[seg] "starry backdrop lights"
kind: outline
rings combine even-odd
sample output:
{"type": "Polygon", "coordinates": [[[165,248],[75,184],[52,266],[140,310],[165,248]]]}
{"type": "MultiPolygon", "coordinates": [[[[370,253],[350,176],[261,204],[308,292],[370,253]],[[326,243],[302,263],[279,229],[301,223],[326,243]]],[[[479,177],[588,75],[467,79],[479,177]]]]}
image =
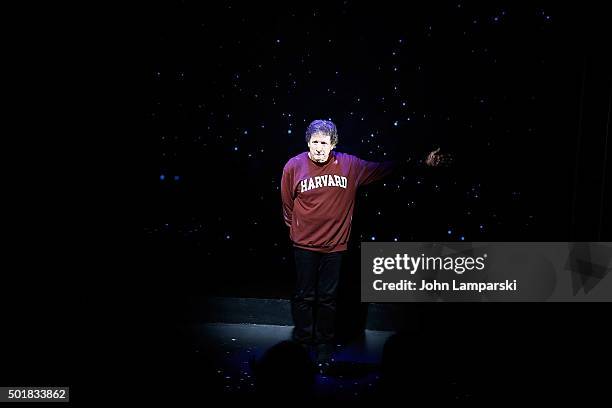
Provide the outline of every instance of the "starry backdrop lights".
{"type": "Polygon", "coordinates": [[[361,241],[487,241],[566,240],[572,163],[571,147],[577,126],[580,65],[578,50],[571,37],[572,14],[548,4],[487,3],[483,5],[461,2],[413,2],[407,7],[367,5],[350,1],[267,6],[229,2],[206,3],[184,1],[159,6],[150,23],[152,35],[147,39],[152,63],[147,68],[148,111],[146,119],[148,203],[145,230],[148,240],[189,282],[212,265],[227,265],[227,274],[238,274],[244,282],[259,282],[260,286],[290,285],[293,268],[287,229],[282,222],[279,190],[282,167],[289,158],[305,150],[304,131],[312,119],[327,118],[337,123],[340,141],[337,149],[371,161],[418,159],[437,147],[455,156],[452,168],[416,169],[360,191],[355,212],[352,249],[361,241]]]}

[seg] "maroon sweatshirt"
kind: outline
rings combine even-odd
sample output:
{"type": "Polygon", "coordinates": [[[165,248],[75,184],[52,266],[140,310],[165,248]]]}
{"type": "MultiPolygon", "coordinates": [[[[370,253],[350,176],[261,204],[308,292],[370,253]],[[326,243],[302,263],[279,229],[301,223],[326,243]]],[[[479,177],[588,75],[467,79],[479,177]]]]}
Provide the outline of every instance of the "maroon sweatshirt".
{"type": "Polygon", "coordinates": [[[290,237],[295,247],[326,253],[346,250],[349,239],[356,193],[359,186],[366,185],[383,178],[392,172],[395,165],[394,162],[369,162],[352,155],[332,151],[327,162],[321,164],[313,162],[306,151],[290,159],[284,167],[281,183],[281,192],[284,221],[290,229],[290,237]]]}

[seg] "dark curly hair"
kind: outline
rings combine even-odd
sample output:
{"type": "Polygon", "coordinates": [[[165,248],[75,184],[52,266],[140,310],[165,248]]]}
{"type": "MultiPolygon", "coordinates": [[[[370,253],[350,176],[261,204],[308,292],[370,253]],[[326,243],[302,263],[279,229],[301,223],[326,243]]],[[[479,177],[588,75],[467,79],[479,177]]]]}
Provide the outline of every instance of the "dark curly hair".
{"type": "Polygon", "coordinates": [[[330,136],[330,142],[333,146],[338,144],[338,137],[337,130],[335,125],[332,121],[326,120],[313,120],[309,125],[306,131],[305,139],[308,144],[312,135],[318,132],[325,134],[330,136]]]}

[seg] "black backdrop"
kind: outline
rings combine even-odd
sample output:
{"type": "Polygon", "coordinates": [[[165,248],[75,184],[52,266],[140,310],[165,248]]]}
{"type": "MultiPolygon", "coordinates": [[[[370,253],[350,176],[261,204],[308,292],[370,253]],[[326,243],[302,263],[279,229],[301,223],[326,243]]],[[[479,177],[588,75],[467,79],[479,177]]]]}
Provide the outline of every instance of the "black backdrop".
{"type": "Polygon", "coordinates": [[[162,4],[154,10],[145,39],[147,55],[144,125],[143,129],[146,196],[143,207],[145,239],[152,266],[165,265],[164,284],[180,293],[260,297],[289,297],[293,278],[290,244],[281,216],[279,184],[283,163],[306,148],[303,135],[310,120],[329,117],[337,123],[340,137],[338,149],[371,160],[421,158],[436,146],[456,157],[452,168],[413,171],[360,191],[356,208],[351,256],[357,255],[359,241],[428,241],[535,241],[604,240],[610,237],[609,205],[604,204],[610,188],[604,176],[610,85],[605,63],[606,39],[600,13],[585,6],[563,6],[552,3],[508,4],[501,2],[479,5],[461,2],[414,2],[404,5],[333,2],[267,6],[226,2],[207,3],[186,1],[162,4]]]}

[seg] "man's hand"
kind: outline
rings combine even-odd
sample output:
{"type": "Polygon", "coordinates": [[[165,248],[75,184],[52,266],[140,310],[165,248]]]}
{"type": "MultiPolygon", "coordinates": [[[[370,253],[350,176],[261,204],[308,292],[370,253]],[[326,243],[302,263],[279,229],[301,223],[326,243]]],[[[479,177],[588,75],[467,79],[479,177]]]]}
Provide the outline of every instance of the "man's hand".
{"type": "Polygon", "coordinates": [[[451,164],[453,160],[453,156],[449,154],[440,154],[440,147],[435,150],[430,152],[425,162],[427,166],[434,167],[443,166],[447,166],[451,164]]]}

